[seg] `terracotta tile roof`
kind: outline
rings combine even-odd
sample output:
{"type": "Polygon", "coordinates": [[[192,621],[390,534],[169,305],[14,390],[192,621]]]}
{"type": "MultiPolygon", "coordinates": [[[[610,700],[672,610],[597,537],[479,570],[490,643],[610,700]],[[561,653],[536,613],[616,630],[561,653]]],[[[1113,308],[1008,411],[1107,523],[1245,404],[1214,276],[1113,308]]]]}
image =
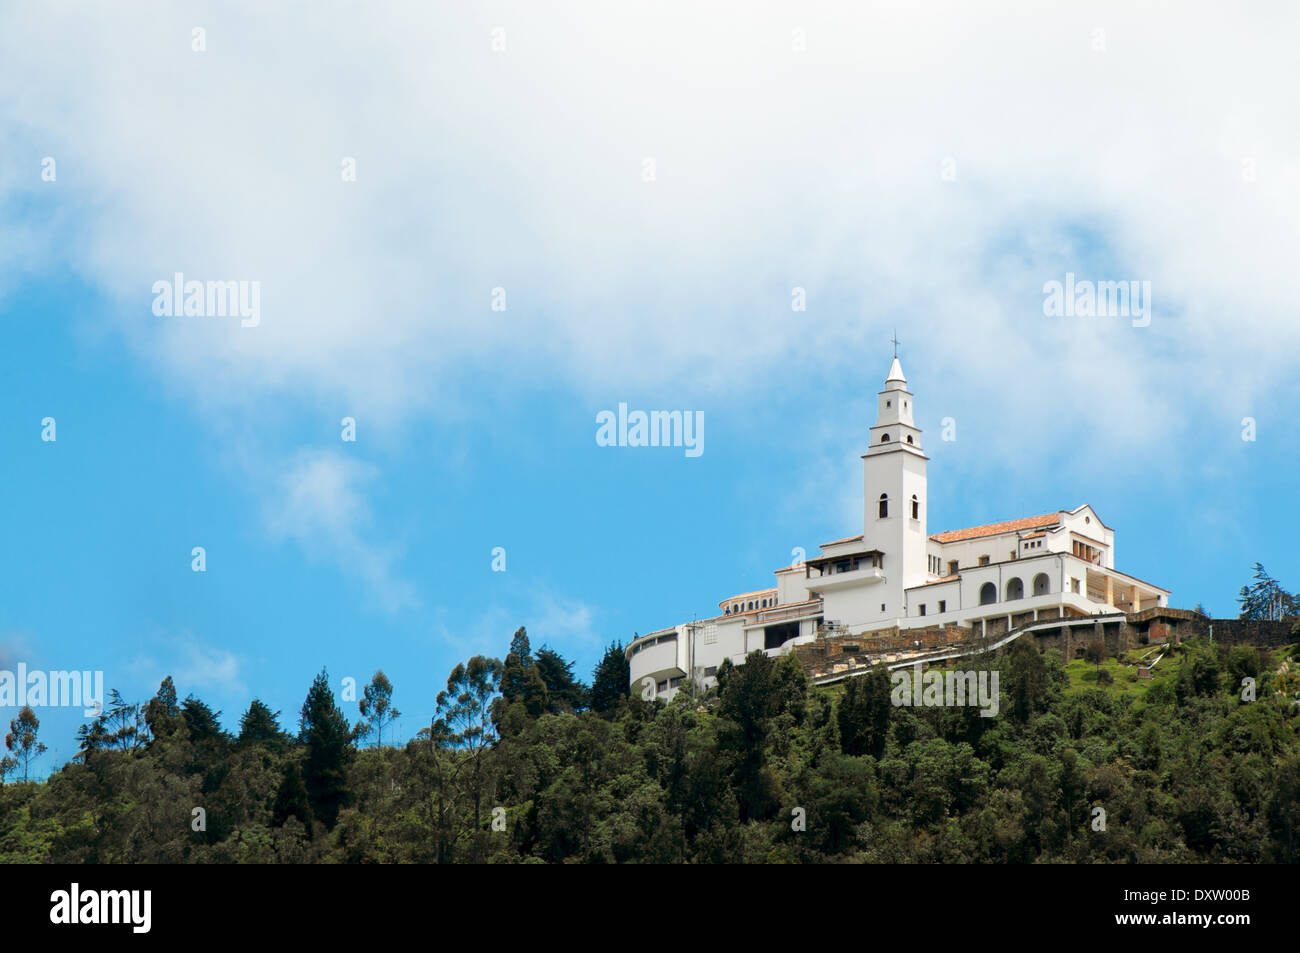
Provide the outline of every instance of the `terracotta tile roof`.
{"type": "Polygon", "coordinates": [[[820,544],[821,548],[862,539],[864,534],[859,534],[857,535],[848,537],[825,543],[820,544]]]}
{"type": "Polygon", "coordinates": [[[801,570],[805,568],[805,563],[798,563],[775,570],[774,572],[778,574],[795,570],[801,570]]]}
{"type": "Polygon", "coordinates": [[[1051,526],[1059,523],[1059,512],[1037,516],[974,527],[931,534],[930,539],[943,543],[949,543],[1013,532],[1020,530],[1051,526]]]}
{"type": "Polygon", "coordinates": [[[959,573],[928,581],[922,585],[930,585],[949,582],[959,579],[959,573]]]}
{"type": "Polygon", "coordinates": [[[728,603],[734,600],[742,599],[750,596],[761,595],[769,593],[774,593],[778,590],[775,587],[771,588],[742,593],[723,600],[718,604],[728,603]]]}

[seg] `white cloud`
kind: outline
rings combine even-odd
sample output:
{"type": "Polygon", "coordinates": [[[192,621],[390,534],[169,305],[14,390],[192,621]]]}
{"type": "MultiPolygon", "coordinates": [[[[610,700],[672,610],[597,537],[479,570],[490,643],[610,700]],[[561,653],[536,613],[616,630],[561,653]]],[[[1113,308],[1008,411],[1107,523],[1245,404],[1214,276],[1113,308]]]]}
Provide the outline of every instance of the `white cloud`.
{"type": "Polygon", "coordinates": [[[543,588],[534,587],[524,592],[510,592],[469,619],[457,614],[453,619],[445,609],[438,610],[432,632],[437,640],[452,647],[463,658],[477,653],[504,659],[513,634],[521,625],[526,628],[533,650],[546,644],[568,658],[603,647],[601,637],[593,627],[594,613],[592,607],[580,601],[561,597],[543,588]]]}
{"type": "Polygon", "coordinates": [[[232,652],[203,644],[187,631],[168,643],[166,650],[160,653],[137,657],[126,666],[128,672],[143,684],[156,687],[166,676],[171,675],[179,695],[217,691],[236,696],[246,694],[246,687],[242,677],[240,658],[232,652]]]}
{"type": "Polygon", "coordinates": [[[378,475],[375,468],[332,450],[303,451],[281,471],[275,479],[276,491],[270,494],[266,504],[266,526],[273,538],[293,540],[310,559],[328,559],[351,575],[357,575],[382,608],[391,612],[417,605],[415,589],[396,574],[394,566],[398,553],[365,537],[373,519],[364,489],[378,475]]]}
{"type": "MultiPolygon", "coordinates": [[[[8,8],[0,17],[0,90],[13,117],[4,152],[29,159],[30,177],[5,176],[0,187],[64,206],[44,241],[119,301],[121,333],[204,403],[236,403],[279,391],[336,398],[379,421],[474,400],[464,382],[490,372],[507,384],[560,384],[603,395],[614,385],[738,402],[769,386],[813,386],[828,375],[878,386],[886,331],[897,323],[909,359],[988,424],[987,451],[1018,447],[1024,432],[1090,432],[1121,453],[1244,404],[1280,414],[1294,381],[1300,329],[1291,312],[1300,215],[1300,133],[1293,115],[1295,6],[1107,2],[1072,11],[1008,2],[1000,16],[977,4],[841,3],[354,5],[314,13],[247,2],[209,8],[207,53],[189,50],[193,13],[169,6],[8,8]],[[1157,310],[1151,327],[1042,317],[1041,286],[1069,270],[1092,277],[1150,279],[1157,310]],[[193,277],[262,280],[262,326],[152,316],[149,285],[179,270],[193,277]],[[60,158],[58,184],[38,182],[39,156],[60,158]],[[793,285],[809,288],[809,312],[788,310],[793,285]],[[357,157],[358,182],[340,183],[341,157],[357,157]],[[488,310],[492,287],[507,288],[509,311],[488,310]],[[507,52],[492,53],[490,30],[506,29],[507,52]],[[656,159],[657,182],[640,181],[645,156],[656,159]],[[943,158],[956,159],[957,181],[940,180],[943,158]],[[792,51],[793,29],[805,30],[808,52],[792,51]],[[1094,29],[1105,29],[1106,52],[1093,51],[1094,29]]],[[[1080,455],[1092,444],[1063,438],[1044,452],[1080,455]]],[[[382,579],[384,558],[372,552],[369,572],[382,579]]]]}

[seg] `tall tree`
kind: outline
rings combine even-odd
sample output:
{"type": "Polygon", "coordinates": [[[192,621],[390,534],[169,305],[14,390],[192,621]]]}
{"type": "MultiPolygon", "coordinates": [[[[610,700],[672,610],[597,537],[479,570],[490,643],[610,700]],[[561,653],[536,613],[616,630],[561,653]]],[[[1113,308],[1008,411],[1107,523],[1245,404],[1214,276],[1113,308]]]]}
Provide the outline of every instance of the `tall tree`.
{"type": "Polygon", "coordinates": [[[351,733],[346,718],[338,708],[329,685],[327,672],[323,669],[313,682],[302,708],[299,739],[307,748],[302,772],[313,815],[331,830],[335,824],[340,810],[349,800],[345,770],[351,759],[351,733]]]}
{"type": "Polygon", "coordinates": [[[517,656],[525,666],[532,663],[530,644],[525,627],[521,626],[516,631],[512,637],[508,653],[517,656]]]}
{"type": "Polygon", "coordinates": [[[590,692],[591,708],[598,713],[605,714],[616,710],[629,695],[630,665],[624,653],[624,648],[621,642],[613,642],[608,647],[593,673],[593,680],[590,692]]]}
{"type": "Polygon", "coordinates": [[[105,749],[110,750],[133,751],[143,746],[148,738],[148,727],[145,721],[144,705],[126,702],[117,689],[111,689],[108,706],[88,724],[81,725],[76,733],[79,743],[78,758],[84,760],[91,751],[105,749]]]}
{"type": "Polygon", "coordinates": [[[190,741],[196,744],[219,739],[223,734],[219,721],[220,712],[213,712],[209,706],[193,695],[189,695],[181,705],[181,714],[187,729],[190,741]]]}
{"type": "Polygon", "coordinates": [[[1046,663],[1041,652],[1031,643],[1019,638],[1011,644],[1002,663],[1002,673],[1008,683],[1005,687],[1011,703],[1011,714],[1017,722],[1026,723],[1037,713],[1048,709],[1051,705],[1053,688],[1046,663]]]}
{"type": "Polygon", "coordinates": [[[495,706],[497,725],[501,725],[507,710],[517,702],[521,704],[528,717],[535,718],[549,710],[548,691],[532,656],[529,641],[524,627],[519,627],[512,638],[509,651],[503,663],[499,689],[501,698],[500,704],[495,706]]]}
{"type": "Polygon", "coordinates": [[[588,708],[588,690],[585,684],[574,678],[572,669],[575,663],[563,659],[557,652],[544,645],[536,654],[535,665],[539,675],[547,690],[548,709],[553,712],[578,712],[588,708]]]}
{"type": "Polygon", "coordinates": [[[1238,599],[1241,611],[1239,618],[1247,620],[1283,620],[1293,618],[1300,614],[1300,598],[1288,592],[1258,562],[1254,564],[1253,583],[1241,588],[1238,599]]]}
{"type": "Polygon", "coordinates": [[[39,721],[30,706],[24,706],[16,717],[10,723],[10,730],[5,739],[5,746],[12,753],[14,760],[22,765],[24,783],[28,780],[31,761],[46,751],[47,747],[38,740],[39,721]]]}
{"type": "Polygon", "coordinates": [[[181,712],[172,676],[168,675],[163,680],[156,695],[145,706],[144,719],[151,736],[155,738],[165,737],[172,731],[177,723],[181,712]]]}
{"type": "Polygon", "coordinates": [[[357,738],[364,738],[373,733],[376,737],[376,746],[382,746],[382,732],[385,725],[389,725],[402,714],[391,705],[393,686],[382,670],[378,670],[363,690],[363,696],[359,705],[360,711],[363,718],[356,726],[357,738]]]}
{"type": "Polygon", "coordinates": [[[848,679],[845,683],[845,690],[840,702],[837,718],[840,735],[841,750],[848,755],[870,755],[879,759],[885,750],[892,706],[890,676],[884,665],[878,665],[865,675],[848,679]]]}
{"type": "Polygon", "coordinates": [[[281,712],[272,712],[266,704],[254,697],[241,719],[238,741],[241,745],[262,744],[277,747],[283,745],[285,738],[278,723],[281,712]]]}
{"type": "Polygon", "coordinates": [[[455,787],[469,803],[474,837],[474,859],[478,861],[480,852],[482,809],[487,783],[486,754],[497,738],[494,726],[493,711],[501,686],[503,666],[497,659],[474,655],[468,663],[458,664],[449,675],[446,689],[437,694],[435,716],[428,736],[434,746],[452,751],[455,755],[455,787]]]}
{"type": "Polygon", "coordinates": [[[728,752],[734,760],[735,789],[742,820],[769,818],[776,808],[775,783],[766,766],[765,749],[772,720],[781,713],[786,689],[777,671],[777,663],[761,651],[756,650],[747,655],[744,666],[733,666],[728,659],[719,667],[717,675],[720,694],[719,714],[726,722],[720,734],[720,748],[728,752]]]}

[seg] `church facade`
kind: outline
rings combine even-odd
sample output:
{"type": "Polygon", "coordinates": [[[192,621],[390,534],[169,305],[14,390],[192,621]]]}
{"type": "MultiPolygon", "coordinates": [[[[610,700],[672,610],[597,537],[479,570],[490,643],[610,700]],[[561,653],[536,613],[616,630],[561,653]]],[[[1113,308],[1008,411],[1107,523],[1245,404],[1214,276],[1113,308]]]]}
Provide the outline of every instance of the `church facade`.
{"type": "Polygon", "coordinates": [[[708,684],[724,658],[741,665],[749,652],[760,650],[775,656],[825,635],[854,635],[883,629],[957,625],[989,637],[1042,621],[1127,614],[1165,606],[1170,592],[1115,569],[1115,534],[1089,505],[1026,518],[932,534],[927,532],[927,459],[915,421],[915,403],[896,355],[878,398],[877,417],[863,461],[864,520],[861,533],[819,545],[819,555],[776,570],[773,587],[734,595],[719,602],[717,615],[638,636],[626,648],[633,690],[654,685],[655,695],[673,695],[689,676],[708,684]]]}

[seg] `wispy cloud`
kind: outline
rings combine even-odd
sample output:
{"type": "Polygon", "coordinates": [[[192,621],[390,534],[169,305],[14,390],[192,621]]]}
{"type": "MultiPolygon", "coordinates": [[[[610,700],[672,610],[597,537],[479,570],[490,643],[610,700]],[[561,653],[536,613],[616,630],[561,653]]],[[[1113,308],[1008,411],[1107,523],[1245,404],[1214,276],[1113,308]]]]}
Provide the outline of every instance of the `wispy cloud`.
{"type": "Polygon", "coordinates": [[[500,602],[474,615],[453,617],[448,612],[440,610],[433,625],[433,635],[440,642],[453,648],[464,658],[476,653],[503,658],[514,631],[522,625],[526,628],[534,650],[545,643],[569,658],[600,648],[604,643],[595,626],[595,613],[592,607],[582,601],[564,598],[542,588],[535,588],[525,593],[507,596],[500,602]]]}
{"type": "Polygon", "coordinates": [[[146,685],[156,686],[168,675],[172,676],[178,692],[181,696],[208,691],[218,691],[241,697],[247,690],[242,675],[242,661],[234,652],[201,643],[192,633],[181,633],[173,639],[155,639],[166,644],[158,645],[151,653],[138,656],[126,665],[127,673],[146,685]]]}
{"type": "Polygon", "coordinates": [[[364,489],[376,479],[377,468],[333,450],[303,451],[281,471],[275,481],[275,490],[264,505],[267,529],[275,539],[294,541],[309,559],[325,559],[361,578],[368,591],[383,609],[392,612],[419,604],[414,587],[397,575],[394,566],[398,553],[365,537],[373,519],[364,489]]]}

